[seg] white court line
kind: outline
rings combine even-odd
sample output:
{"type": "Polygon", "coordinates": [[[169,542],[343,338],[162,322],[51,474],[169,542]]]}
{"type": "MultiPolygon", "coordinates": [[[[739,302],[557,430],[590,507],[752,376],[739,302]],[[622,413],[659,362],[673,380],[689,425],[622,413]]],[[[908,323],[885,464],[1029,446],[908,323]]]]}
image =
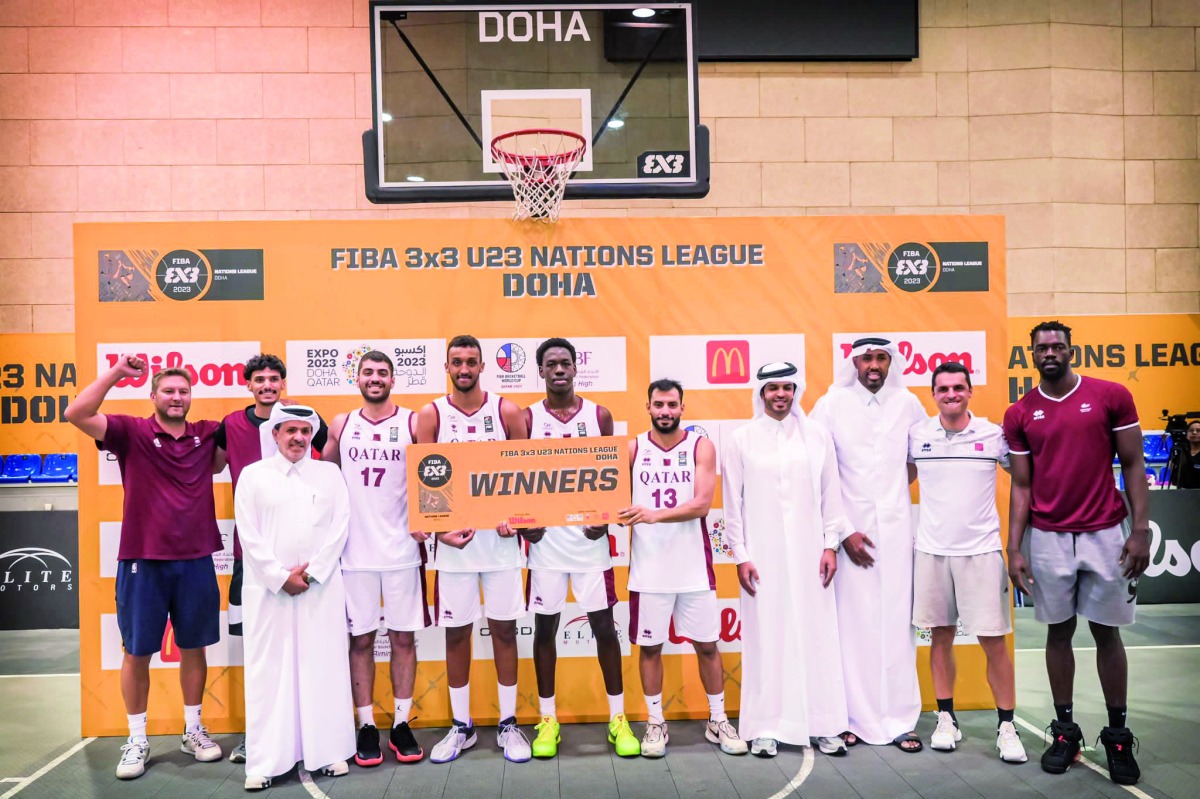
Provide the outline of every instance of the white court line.
{"type": "Polygon", "coordinates": [[[78,673],[48,673],[44,674],[10,674],[0,675],[0,679],[38,678],[61,678],[70,677],[77,678],[81,675],[78,673]]]}
{"type": "MultiPolygon", "coordinates": [[[[1043,728],[1039,728],[1019,717],[1014,716],[1015,722],[1036,735],[1045,742],[1049,742],[1050,739],[1043,728]]],[[[1101,775],[1106,779],[1111,779],[1107,769],[1093,762],[1086,757],[1081,757],[1078,762],[1101,775]]],[[[1150,795],[1134,786],[1117,784],[1116,786],[1124,789],[1139,799],[1154,799],[1150,795]]]]}
{"type": "Polygon", "coordinates": [[[95,737],[89,737],[77,743],[68,750],[13,787],[7,792],[0,795],[0,799],[9,799],[14,796],[51,770],[56,767],[96,739],[95,737]]]}
{"type": "Polygon", "coordinates": [[[767,799],[783,799],[788,796],[797,791],[810,774],[814,765],[814,761],[813,746],[804,747],[803,761],[800,769],[794,777],[790,779],[787,785],[767,799]]]}
{"type": "MultiPolygon", "coordinates": [[[[1156,645],[1126,646],[1125,651],[1150,650],[1192,649],[1200,648],[1200,644],[1194,644],[1190,645],[1156,645]]],[[[1020,648],[1013,650],[1018,653],[1039,652],[1044,652],[1044,647],[1036,648],[1020,648]]],[[[1073,647],[1073,651],[1095,651],[1097,647],[1073,647]]]]}
{"type": "MultiPolygon", "coordinates": [[[[310,796],[314,799],[328,799],[328,795],[323,792],[314,782],[310,773],[301,766],[298,770],[298,776],[301,783],[310,796]]],[[[5,799],[1,796],[0,799],[5,799]]]]}
{"type": "Polygon", "coordinates": [[[4,778],[0,778],[0,782],[8,783],[19,782],[23,782],[28,778],[20,777],[8,777],[4,778]]]}

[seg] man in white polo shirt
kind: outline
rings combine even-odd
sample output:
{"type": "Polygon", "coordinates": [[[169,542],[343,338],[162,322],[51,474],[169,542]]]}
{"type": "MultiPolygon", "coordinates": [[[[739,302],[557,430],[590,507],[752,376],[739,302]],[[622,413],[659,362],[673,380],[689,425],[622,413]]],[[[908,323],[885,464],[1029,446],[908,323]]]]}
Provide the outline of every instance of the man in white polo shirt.
{"type": "Polygon", "coordinates": [[[920,491],[920,515],[915,544],[913,625],[932,628],[931,671],[937,705],[937,726],[929,743],[934,750],[953,751],[962,736],[953,710],[953,693],[956,674],[954,643],[960,619],[965,633],[975,635],[987,659],[987,678],[997,705],[999,719],[996,744],[1002,761],[1024,763],[1028,758],[1014,726],[1015,692],[1013,664],[1004,637],[1012,632],[1008,574],[1001,551],[1000,522],[996,504],[996,466],[1009,467],[1008,449],[1000,426],[970,413],[968,407],[972,389],[969,371],[959,362],[944,362],[934,370],[931,389],[940,414],[914,425],[909,431],[909,459],[917,468],[920,491]]]}

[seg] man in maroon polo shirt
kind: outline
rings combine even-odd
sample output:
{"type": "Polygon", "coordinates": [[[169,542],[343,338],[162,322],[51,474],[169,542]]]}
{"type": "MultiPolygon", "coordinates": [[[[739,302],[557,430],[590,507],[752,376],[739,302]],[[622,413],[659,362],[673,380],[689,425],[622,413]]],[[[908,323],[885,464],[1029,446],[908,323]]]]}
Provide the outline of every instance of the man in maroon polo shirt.
{"type": "Polygon", "coordinates": [[[1101,732],[1111,779],[1118,784],[1136,784],[1141,773],[1133,755],[1137,742],[1126,725],[1128,666],[1119,628],[1134,622],[1137,580],[1149,565],[1148,485],[1144,479],[1143,438],[1131,393],[1119,384],[1074,374],[1071,367],[1071,329],[1055,320],[1037,324],[1031,332],[1033,362],[1041,377],[1040,385],[1007,410],[1003,426],[1010,452],[1012,479],[1008,552],[1010,577],[1017,588],[1033,595],[1036,620],[1047,624],[1046,665],[1057,718],[1050,725],[1051,742],[1040,760],[1044,771],[1062,774],[1079,758],[1083,735],[1073,718],[1073,687],[1075,664],[1072,641],[1078,615],[1087,618],[1096,646],[1097,671],[1107,706],[1109,723],[1101,732]],[[1125,475],[1136,475],[1126,483],[1132,523],[1110,471],[1115,450],[1125,475]]]}
{"type": "Polygon", "coordinates": [[[216,522],[212,484],[218,423],[213,421],[187,422],[191,399],[191,379],[187,370],[168,368],[153,375],[150,395],[155,411],[147,419],[99,412],[105,396],[122,378],[142,376],[148,365],[141,358],[126,354],[97,380],[82,390],[64,412],[68,421],[99,442],[101,448],[117,455],[125,488],[116,591],[117,618],[125,652],[121,672],[121,685],[131,732],[116,770],[117,778],[132,779],[143,774],[149,751],[146,729],[150,657],[159,651],[169,618],[180,653],[180,679],[184,702],[185,730],[180,749],[204,763],[221,759],[221,751],[201,723],[201,705],[207,677],[205,647],[219,641],[219,592],[211,555],[223,545],[216,522]]]}

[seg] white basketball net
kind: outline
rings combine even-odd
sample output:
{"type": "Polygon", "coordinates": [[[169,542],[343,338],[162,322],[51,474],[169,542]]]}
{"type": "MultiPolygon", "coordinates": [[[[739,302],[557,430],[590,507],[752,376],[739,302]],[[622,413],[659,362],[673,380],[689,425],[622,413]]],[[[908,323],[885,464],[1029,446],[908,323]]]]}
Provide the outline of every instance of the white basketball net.
{"type": "Polygon", "coordinates": [[[493,139],[491,150],[493,159],[500,164],[513,189],[516,206],[512,219],[519,221],[529,219],[550,223],[558,221],[567,182],[582,159],[586,148],[586,140],[576,134],[565,131],[544,129],[513,132],[493,139]]]}

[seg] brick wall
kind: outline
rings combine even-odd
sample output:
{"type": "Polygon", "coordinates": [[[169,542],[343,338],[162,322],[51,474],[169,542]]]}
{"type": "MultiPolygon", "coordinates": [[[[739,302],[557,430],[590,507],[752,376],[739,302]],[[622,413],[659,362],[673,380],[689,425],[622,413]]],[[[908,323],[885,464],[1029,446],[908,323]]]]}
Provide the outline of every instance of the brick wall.
{"type": "MultiPolygon", "coordinates": [[[[1017,314],[1200,312],[1200,167],[1196,118],[1200,110],[1200,3],[1195,0],[921,0],[921,59],[897,64],[702,64],[700,109],[713,134],[713,191],[704,201],[579,202],[569,215],[773,215],[865,213],[1000,213],[1008,216],[1010,313],[1017,314]]],[[[363,197],[360,134],[371,123],[367,0],[0,0],[0,328],[0,332],[73,330],[71,224],[77,220],[312,219],[502,216],[510,210],[501,204],[375,207],[363,197]]]]}

